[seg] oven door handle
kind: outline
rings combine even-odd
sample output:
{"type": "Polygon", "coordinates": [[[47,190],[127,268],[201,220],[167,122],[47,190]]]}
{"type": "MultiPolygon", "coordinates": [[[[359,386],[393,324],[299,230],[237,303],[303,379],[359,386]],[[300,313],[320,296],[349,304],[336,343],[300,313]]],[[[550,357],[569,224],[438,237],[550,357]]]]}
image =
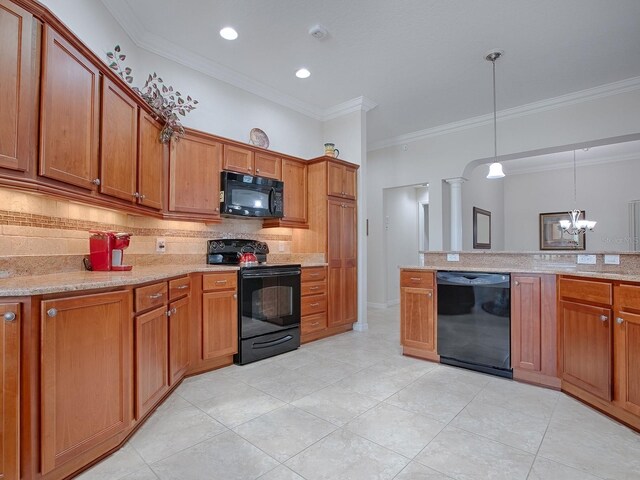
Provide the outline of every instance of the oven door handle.
{"type": "Polygon", "coordinates": [[[285,335],[287,336],[272,341],[266,342],[257,342],[252,345],[254,349],[258,349],[267,348],[281,344],[289,341],[293,339],[294,338],[290,335],[285,335]]]}
{"type": "Polygon", "coordinates": [[[292,271],[283,271],[263,272],[257,271],[245,272],[241,272],[242,279],[243,278],[268,277],[287,276],[300,276],[301,274],[300,270],[296,270],[292,271]]]}

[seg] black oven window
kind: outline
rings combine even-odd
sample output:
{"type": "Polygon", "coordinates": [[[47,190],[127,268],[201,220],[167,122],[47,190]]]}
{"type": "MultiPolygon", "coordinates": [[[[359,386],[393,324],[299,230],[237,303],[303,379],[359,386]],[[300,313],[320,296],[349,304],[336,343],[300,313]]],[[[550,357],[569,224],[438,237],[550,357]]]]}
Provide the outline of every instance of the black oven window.
{"type": "Polygon", "coordinates": [[[287,317],[293,314],[293,288],[288,286],[277,285],[261,288],[252,292],[252,317],[258,319],[273,323],[280,323],[283,317],[287,317]]]}

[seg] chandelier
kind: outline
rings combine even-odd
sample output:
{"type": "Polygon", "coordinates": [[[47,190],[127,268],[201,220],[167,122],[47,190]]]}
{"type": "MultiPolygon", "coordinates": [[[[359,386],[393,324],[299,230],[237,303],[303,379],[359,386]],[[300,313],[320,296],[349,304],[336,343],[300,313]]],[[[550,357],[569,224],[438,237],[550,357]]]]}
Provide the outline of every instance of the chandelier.
{"type": "MultiPolygon", "coordinates": [[[[575,208],[572,211],[568,212],[570,216],[570,220],[563,220],[559,221],[561,230],[571,236],[573,236],[575,241],[577,242],[577,237],[582,234],[587,230],[593,231],[594,228],[597,222],[584,219],[581,219],[581,211],[575,208]]],[[[574,196],[574,204],[576,204],[576,153],[574,149],[573,154],[574,196]]]]}

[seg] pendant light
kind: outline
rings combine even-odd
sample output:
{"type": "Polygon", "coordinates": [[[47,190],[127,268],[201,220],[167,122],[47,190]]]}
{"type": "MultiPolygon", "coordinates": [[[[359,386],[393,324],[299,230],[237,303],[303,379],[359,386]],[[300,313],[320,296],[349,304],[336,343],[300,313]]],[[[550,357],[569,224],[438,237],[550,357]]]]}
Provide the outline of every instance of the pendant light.
{"type": "MultiPolygon", "coordinates": [[[[586,229],[593,230],[597,222],[584,219],[580,219],[581,213],[580,209],[574,208],[572,211],[568,212],[570,216],[570,220],[560,220],[560,227],[564,233],[566,233],[574,237],[574,242],[578,244],[578,236],[586,231],[586,229]]],[[[577,205],[576,194],[576,152],[574,149],[573,154],[573,172],[574,194],[574,205],[577,205]]]]}
{"type": "Polygon", "coordinates": [[[497,119],[496,96],[496,84],[495,61],[503,55],[503,51],[496,50],[489,53],[485,58],[488,61],[492,61],[493,73],[493,87],[494,127],[494,162],[490,165],[489,172],[486,178],[491,179],[495,179],[504,177],[502,166],[497,160],[497,119]]]}

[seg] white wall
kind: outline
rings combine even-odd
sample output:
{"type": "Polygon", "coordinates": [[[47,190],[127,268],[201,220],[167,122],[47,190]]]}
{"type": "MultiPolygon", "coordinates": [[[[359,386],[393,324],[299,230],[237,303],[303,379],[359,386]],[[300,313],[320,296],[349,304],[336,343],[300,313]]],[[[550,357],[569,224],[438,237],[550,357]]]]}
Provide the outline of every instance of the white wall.
{"type": "Polygon", "coordinates": [[[323,154],[322,122],[215,79],[172,61],[138,48],[99,0],[42,0],[44,4],[57,16],[99,57],[106,60],[105,52],[112,50],[115,44],[120,44],[127,57],[124,63],[133,69],[134,85],[142,87],[148,73],[157,72],[168,85],[172,85],[184,95],[188,94],[199,101],[198,107],[182,120],[185,126],[248,143],[250,129],[257,127],[265,131],[270,139],[270,149],[308,159],[323,154]]]}
{"type": "Polygon", "coordinates": [[[473,206],[491,212],[491,250],[504,250],[504,212],[505,204],[504,187],[505,179],[486,179],[488,169],[486,166],[480,166],[474,170],[462,187],[463,250],[473,250],[473,206]]]}
{"type": "Polygon", "coordinates": [[[586,211],[587,218],[598,222],[594,231],[586,233],[586,249],[593,252],[620,251],[631,251],[628,215],[628,202],[640,198],[640,151],[637,159],[593,165],[577,165],[577,203],[573,199],[573,168],[568,168],[532,173],[510,175],[504,178],[505,228],[505,250],[539,250],[539,214],[546,212],[563,212],[576,208],[586,211]]]}
{"type": "MultiPolygon", "coordinates": [[[[489,123],[460,130],[432,136],[408,143],[406,151],[399,145],[368,152],[367,200],[369,223],[369,237],[368,248],[370,259],[368,276],[369,302],[383,302],[385,289],[380,285],[385,269],[374,262],[383,252],[383,235],[382,216],[376,213],[382,211],[382,190],[386,188],[424,182],[430,183],[430,250],[443,250],[442,179],[462,176],[466,165],[477,159],[485,159],[490,163],[493,152],[493,125],[489,123]]],[[[585,143],[593,140],[640,133],[640,91],[636,90],[603,97],[597,97],[578,103],[569,104],[498,120],[498,151],[504,155],[557,146],[585,143]]]]}
{"type": "Polygon", "coordinates": [[[418,217],[418,210],[419,206],[417,191],[414,185],[387,189],[383,191],[385,250],[386,254],[377,260],[381,262],[386,262],[386,296],[384,304],[389,305],[399,303],[399,274],[398,265],[414,265],[418,263],[419,238],[418,217]]]}

